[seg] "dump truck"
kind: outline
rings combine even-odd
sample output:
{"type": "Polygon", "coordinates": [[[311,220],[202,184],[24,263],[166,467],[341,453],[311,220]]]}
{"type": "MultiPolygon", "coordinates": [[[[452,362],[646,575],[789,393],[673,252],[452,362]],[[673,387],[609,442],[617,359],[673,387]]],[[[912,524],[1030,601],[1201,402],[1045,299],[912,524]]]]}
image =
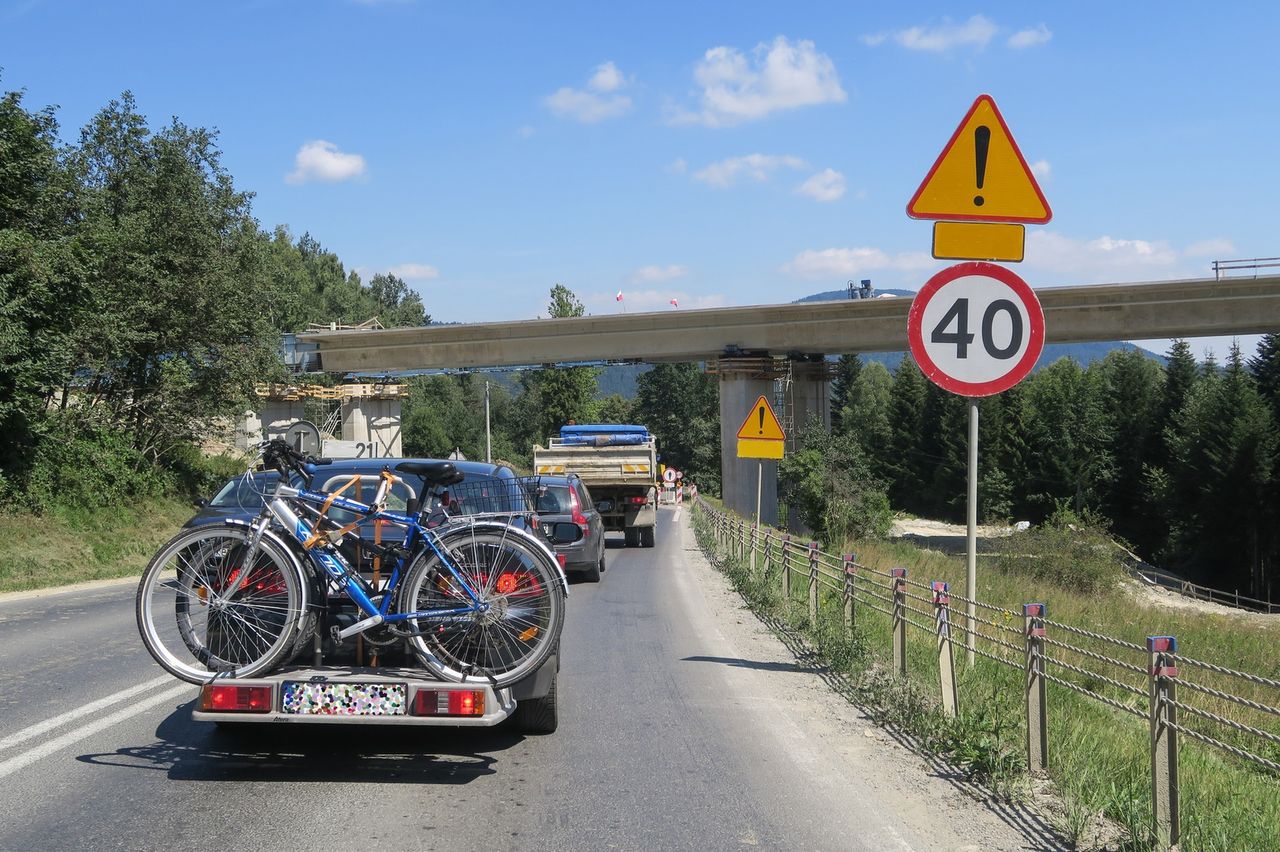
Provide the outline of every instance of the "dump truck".
{"type": "Polygon", "coordinates": [[[624,532],[627,546],[653,547],[655,542],[657,457],[656,440],[644,425],[570,424],[561,428],[559,435],[550,437],[546,446],[534,446],[534,470],[537,475],[577,474],[587,487],[608,531],[624,532]]]}

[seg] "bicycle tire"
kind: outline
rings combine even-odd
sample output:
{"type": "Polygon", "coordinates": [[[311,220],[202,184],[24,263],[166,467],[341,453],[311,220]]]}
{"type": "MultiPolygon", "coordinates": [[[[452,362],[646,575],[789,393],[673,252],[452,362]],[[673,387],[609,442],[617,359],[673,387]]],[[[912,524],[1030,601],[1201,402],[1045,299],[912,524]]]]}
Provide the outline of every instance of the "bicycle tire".
{"type": "MultiPolygon", "coordinates": [[[[564,579],[551,557],[535,544],[523,540],[525,534],[502,523],[464,524],[439,536],[437,544],[456,568],[493,608],[486,614],[477,613],[450,620],[411,619],[408,623],[415,628],[408,644],[424,667],[443,680],[458,683],[487,683],[501,689],[536,671],[556,647],[564,621],[564,579]]],[[[469,601],[435,551],[428,549],[417,555],[406,573],[398,603],[401,613],[463,606],[469,601]]]]}
{"type": "Polygon", "coordinates": [[[200,685],[217,675],[249,677],[270,671],[285,657],[296,653],[308,612],[308,586],[295,558],[272,536],[264,534],[252,565],[242,564],[251,532],[246,525],[216,524],[183,531],[164,545],[146,567],[138,588],[135,609],[139,632],[148,652],[167,671],[180,679],[200,685]]]}

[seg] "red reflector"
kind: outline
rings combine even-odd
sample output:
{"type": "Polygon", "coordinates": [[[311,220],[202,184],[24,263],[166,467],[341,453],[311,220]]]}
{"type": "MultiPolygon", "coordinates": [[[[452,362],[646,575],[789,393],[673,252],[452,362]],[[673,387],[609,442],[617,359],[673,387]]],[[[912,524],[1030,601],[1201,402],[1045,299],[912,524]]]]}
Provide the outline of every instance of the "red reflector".
{"type": "Polygon", "coordinates": [[[648,502],[648,498],[645,496],[634,496],[630,498],[630,502],[634,504],[644,504],[648,502]]]}
{"type": "Polygon", "coordinates": [[[567,555],[563,553],[556,553],[556,557],[559,564],[563,570],[567,565],[567,555]]]}
{"type": "Polygon", "coordinates": [[[270,712],[272,703],[272,688],[267,686],[206,685],[201,688],[200,711],[211,712],[229,712],[262,713],[270,712]]]}
{"type": "Polygon", "coordinates": [[[416,693],[413,708],[413,715],[426,716],[483,716],[485,711],[485,693],[481,691],[443,690],[420,690],[416,693]]]}

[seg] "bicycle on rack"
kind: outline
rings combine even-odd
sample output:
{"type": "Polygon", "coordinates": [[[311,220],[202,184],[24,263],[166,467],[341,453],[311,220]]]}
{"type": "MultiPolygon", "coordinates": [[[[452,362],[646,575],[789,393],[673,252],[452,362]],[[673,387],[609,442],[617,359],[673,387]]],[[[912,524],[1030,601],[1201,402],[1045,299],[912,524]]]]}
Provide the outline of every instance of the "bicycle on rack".
{"type": "MultiPolygon", "coordinates": [[[[492,511],[458,517],[450,514],[464,477],[448,462],[400,462],[395,471],[420,478],[432,496],[422,511],[411,505],[404,514],[385,509],[389,488],[401,479],[384,467],[373,501],[368,504],[341,496],[346,486],[329,492],[309,489],[317,467],[329,462],[304,455],[277,438],[260,446],[263,467],[280,472],[281,482],[253,521],[231,520],[183,531],[160,549],[143,573],[136,599],[137,622],[144,644],[159,664],[176,677],[199,685],[217,677],[254,677],[292,660],[313,638],[327,609],[330,590],[354,603],[361,618],[350,625],[330,628],[335,643],[359,634],[377,646],[404,640],[423,666],[444,681],[508,686],[537,670],[556,647],[563,624],[567,582],[551,551],[529,531],[512,524],[512,503],[493,506],[492,511]],[[348,546],[366,521],[404,529],[403,539],[376,547],[384,565],[392,566],[385,583],[376,584],[361,574],[348,546]],[[335,509],[356,520],[342,524],[328,516],[335,509]]],[[[504,484],[492,480],[473,493],[501,489],[504,484]]],[[[507,483],[524,499],[524,483],[507,483]]]]}

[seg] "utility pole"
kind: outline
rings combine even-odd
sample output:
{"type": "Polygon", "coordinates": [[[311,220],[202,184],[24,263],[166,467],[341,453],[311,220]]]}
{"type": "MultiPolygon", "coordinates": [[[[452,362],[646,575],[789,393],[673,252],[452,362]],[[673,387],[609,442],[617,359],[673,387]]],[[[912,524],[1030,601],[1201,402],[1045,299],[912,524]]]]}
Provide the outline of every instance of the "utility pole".
{"type": "Polygon", "coordinates": [[[491,439],[490,416],[490,383],[486,380],[484,397],[485,411],[486,454],[486,462],[492,464],[491,439]]]}

